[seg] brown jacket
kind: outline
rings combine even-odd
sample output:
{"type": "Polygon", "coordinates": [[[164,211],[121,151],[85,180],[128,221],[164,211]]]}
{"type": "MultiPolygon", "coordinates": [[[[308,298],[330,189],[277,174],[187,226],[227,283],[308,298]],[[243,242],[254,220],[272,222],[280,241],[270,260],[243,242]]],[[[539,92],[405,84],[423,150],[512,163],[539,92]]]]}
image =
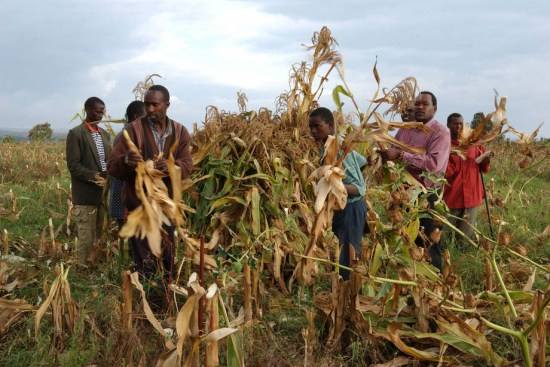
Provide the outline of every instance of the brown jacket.
{"type": "MultiPolygon", "coordinates": [[[[134,169],[126,165],[124,161],[128,150],[125,139],[122,137],[115,142],[112,153],[108,162],[108,173],[113,176],[126,182],[123,189],[123,201],[128,210],[133,210],[141,204],[135,193],[135,173],[134,169]]],[[[193,169],[193,165],[190,150],[190,136],[186,128],[173,120],[168,121],[173,124],[172,134],[167,139],[164,145],[163,157],[168,157],[170,149],[176,139],[178,140],[178,145],[175,150],[174,157],[176,163],[181,169],[182,178],[188,178],[193,169]]],[[[128,132],[129,136],[139,149],[142,156],[145,160],[154,159],[159,153],[157,145],[150,127],[146,120],[142,119],[138,119],[128,124],[125,128],[128,132]]],[[[168,176],[163,179],[171,192],[171,184],[168,176]]]]}
{"type": "MultiPolygon", "coordinates": [[[[101,172],[101,167],[97,148],[90,133],[82,122],[82,124],[70,130],[67,136],[66,143],[66,157],[68,169],[71,175],[72,193],[72,200],[75,205],[99,205],[102,200],[103,188],[91,182],[96,174],[101,172]]],[[[100,132],[102,137],[104,147],[105,157],[108,160],[111,150],[110,136],[106,131],[100,128],[100,132]]]]}

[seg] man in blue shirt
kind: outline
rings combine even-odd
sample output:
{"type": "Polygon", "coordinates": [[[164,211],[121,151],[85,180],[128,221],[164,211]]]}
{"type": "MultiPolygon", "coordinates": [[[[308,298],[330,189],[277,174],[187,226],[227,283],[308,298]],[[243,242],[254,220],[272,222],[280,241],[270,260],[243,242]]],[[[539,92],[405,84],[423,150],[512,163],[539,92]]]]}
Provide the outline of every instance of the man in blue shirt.
{"type": "MultiPolygon", "coordinates": [[[[366,190],[366,185],[361,170],[367,163],[366,158],[355,151],[350,151],[343,161],[343,167],[345,171],[345,177],[343,181],[345,187],[348,195],[346,206],[343,210],[334,213],[332,228],[340,243],[340,254],[339,263],[344,266],[350,267],[350,264],[358,259],[361,254],[361,243],[365,226],[366,215],[367,207],[364,199],[366,190]]],[[[321,153],[321,164],[322,164],[324,145],[329,135],[335,135],[335,126],[333,114],[329,109],[321,107],[316,109],[310,113],[309,120],[309,126],[311,134],[316,141],[320,145],[321,153]]],[[[344,280],[349,280],[349,271],[344,269],[340,269],[340,274],[344,280]]]]}

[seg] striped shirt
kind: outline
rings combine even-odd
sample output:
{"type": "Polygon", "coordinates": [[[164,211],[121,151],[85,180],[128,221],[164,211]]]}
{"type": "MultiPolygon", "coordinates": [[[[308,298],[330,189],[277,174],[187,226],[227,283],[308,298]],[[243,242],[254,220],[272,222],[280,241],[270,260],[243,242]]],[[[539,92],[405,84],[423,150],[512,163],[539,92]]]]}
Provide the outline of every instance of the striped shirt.
{"type": "Polygon", "coordinates": [[[105,152],[103,141],[102,137],[100,132],[94,131],[90,132],[90,133],[95,144],[97,149],[98,154],[102,172],[106,172],[107,168],[107,166],[105,152]]]}
{"type": "Polygon", "coordinates": [[[158,125],[157,125],[149,120],[148,121],[149,124],[153,133],[154,139],[157,146],[159,152],[163,152],[164,151],[164,147],[166,140],[172,133],[173,129],[171,120],[167,119],[167,125],[165,129],[162,133],[158,131],[158,125]]]}

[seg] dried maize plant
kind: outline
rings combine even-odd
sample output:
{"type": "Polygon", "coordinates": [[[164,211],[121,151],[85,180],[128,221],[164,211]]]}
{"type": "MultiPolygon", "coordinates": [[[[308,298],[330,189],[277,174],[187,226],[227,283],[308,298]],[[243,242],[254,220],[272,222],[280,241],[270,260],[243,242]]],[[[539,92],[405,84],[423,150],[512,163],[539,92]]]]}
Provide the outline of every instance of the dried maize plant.
{"type": "Polygon", "coordinates": [[[488,144],[503,136],[509,132],[518,138],[517,143],[520,147],[519,151],[524,157],[518,163],[521,169],[527,168],[533,161],[534,156],[533,149],[533,144],[543,124],[540,124],[532,133],[524,133],[511,126],[507,119],[506,112],[506,107],[507,97],[499,97],[495,90],[495,98],[494,102],[495,110],[486,115],[482,114],[479,124],[473,129],[465,125],[459,141],[459,147],[452,147],[452,152],[460,156],[465,160],[465,152],[470,146],[482,144],[488,144]]]}
{"type": "MultiPolygon", "coordinates": [[[[162,255],[161,241],[161,235],[163,230],[162,225],[180,225],[182,222],[179,211],[179,207],[173,199],[169,196],[167,187],[162,179],[164,177],[163,173],[154,168],[154,163],[152,160],[144,161],[141,159],[138,163],[135,170],[136,174],[135,184],[136,194],[141,203],[139,207],[134,210],[128,215],[128,219],[120,231],[120,237],[125,238],[134,237],[147,238],[151,252],[158,258],[162,255]]],[[[126,130],[123,130],[123,135],[129,149],[141,157],[140,152],[131,139],[126,130]]],[[[170,167],[169,172],[171,178],[176,178],[179,174],[173,160],[173,155],[171,154],[167,161],[170,167]]],[[[178,198],[181,194],[181,175],[175,181],[176,184],[174,193],[178,198]]]]}
{"type": "MultiPolygon", "coordinates": [[[[149,322],[164,338],[166,350],[158,358],[156,366],[168,367],[200,365],[200,349],[203,344],[206,351],[204,356],[205,360],[203,365],[210,367],[219,366],[219,353],[218,342],[225,338],[230,337],[239,330],[238,326],[242,324],[242,320],[226,321],[227,327],[219,327],[219,304],[221,303],[224,315],[226,312],[217,287],[214,282],[206,291],[199,283],[197,273],[192,273],[185,288],[173,284],[170,286],[176,295],[187,298],[185,302],[179,309],[174,325],[174,329],[162,327],[160,322],[153,313],[146,298],[144,289],[140,282],[138,273],[133,273],[128,275],[133,285],[141,294],[144,311],[149,322]],[[200,320],[204,320],[204,327],[200,324],[200,320]]],[[[132,304],[126,300],[126,304],[132,304]]],[[[229,344],[235,342],[230,340],[229,344]]],[[[131,296],[125,298],[131,299],[131,296]]]]}
{"type": "Polygon", "coordinates": [[[500,97],[498,100],[498,95],[495,95],[495,102],[494,100],[495,111],[482,116],[479,124],[475,129],[471,129],[467,126],[464,127],[461,137],[459,139],[459,147],[452,151],[464,157],[464,152],[471,146],[477,144],[487,144],[493,141],[508,131],[503,128],[508,124],[506,114],[506,97],[500,97]],[[490,130],[487,129],[488,126],[492,126],[490,130]]]}
{"type": "Polygon", "coordinates": [[[323,90],[323,87],[329,75],[336,66],[341,63],[341,55],[334,49],[337,44],[336,40],[332,36],[331,32],[327,27],[323,27],[319,32],[315,32],[307,49],[312,51],[312,60],[311,64],[303,62],[292,67],[290,78],[290,89],[285,99],[287,102],[287,106],[286,110],[287,118],[282,120],[293,125],[302,130],[307,130],[307,116],[312,109],[316,106],[317,100],[323,90]],[[326,65],[329,68],[317,83],[316,80],[321,67],[326,65]]]}
{"type": "Polygon", "coordinates": [[[315,196],[314,211],[316,215],[311,235],[311,239],[308,246],[304,252],[303,257],[297,265],[294,274],[304,285],[311,285],[313,281],[313,277],[317,271],[317,263],[312,257],[316,253],[321,235],[331,224],[334,211],[345,209],[347,198],[347,191],[342,181],[345,175],[338,158],[339,146],[338,139],[333,136],[329,136],[324,146],[323,165],[317,169],[310,175],[309,180],[314,182],[314,192],[315,196]]]}
{"type": "Polygon", "coordinates": [[[65,335],[70,334],[74,331],[76,320],[78,314],[77,307],[71,295],[70,285],[68,281],[69,267],[65,269],[62,262],[55,270],[57,275],[50,286],[47,297],[42,303],[36,313],[35,318],[35,336],[37,337],[40,332],[40,324],[48,309],[51,309],[54,330],[53,343],[57,350],[63,350],[63,339],[65,335]]]}
{"type": "MultiPolygon", "coordinates": [[[[387,100],[372,103],[366,113],[356,112],[362,124],[360,128],[350,127],[347,119],[339,118],[344,140],[328,139],[323,167],[317,168],[317,149],[307,130],[307,115],[314,106],[328,73],[324,74],[318,86],[313,87],[320,66],[326,64],[330,71],[339,64],[339,56],[332,48],[334,41],[325,27],[314,38],[314,59],[311,65],[304,63],[294,67],[291,76],[291,91],[279,98],[275,117],[266,110],[247,111],[244,103],[238,103],[239,113],[222,111],[212,106],[207,108],[204,125],[194,131],[192,158],[197,169],[191,178],[180,183],[184,202],[193,209],[187,216],[186,226],[189,232],[178,231],[184,245],[184,256],[199,265],[200,242],[194,239],[202,235],[207,239],[203,247],[211,254],[204,257],[205,268],[214,268],[228,280],[231,290],[224,288],[229,304],[234,291],[244,294],[236,302],[242,301],[244,322],[261,315],[262,290],[269,286],[270,279],[286,293],[289,278],[296,278],[305,284],[312,284],[318,272],[328,273],[332,280],[332,291],[314,295],[314,303],[328,318],[331,329],[327,334],[333,346],[346,327],[377,347],[376,361],[390,360],[385,343],[390,343],[410,358],[445,365],[503,365],[504,359],[492,346],[493,325],[484,320],[515,320],[534,319],[529,307],[535,294],[530,290],[509,292],[493,255],[498,247],[490,238],[487,250],[482,249],[495,280],[494,289],[474,294],[462,292],[460,278],[453,272],[453,264],[446,257],[446,272],[441,274],[427,262],[427,251],[416,246],[420,217],[429,213],[444,223],[452,226],[440,212],[427,209],[423,188],[401,167],[389,167],[384,177],[373,181],[367,196],[371,202],[381,203],[382,211],[368,210],[371,233],[363,246],[366,254],[354,269],[354,285],[343,286],[337,277],[335,258],[336,240],[323,230],[331,221],[332,211],[345,206],[346,194],[342,187],[341,159],[354,147],[363,144],[367,155],[372,156],[378,149],[393,145],[414,153],[424,152],[402,145],[390,136],[391,129],[401,128],[424,128],[422,124],[387,121],[375,110],[389,103],[395,114],[412,99],[415,92],[413,80],[409,79],[393,92],[387,91],[387,100]]],[[[183,292],[171,284],[174,291],[189,299],[178,315],[179,322],[174,338],[145,312],[149,320],[167,340],[167,352],[159,359],[158,366],[173,365],[179,360],[196,364],[200,335],[194,313],[198,308],[201,289],[191,286],[191,281],[183,292]]],[[[500,100],[490,118],[504,126],[506,104],[500,100]]],[[[549,271],[521,254],[518,258],[541,271],[549,271]]],[[[354,96],[345,84],[335,95],[354,96]]],[[[233,334],[228,337],[228,349],[237,350],[233,334]]],[[[214,307],[209,299],[207,309],[214,307]]],[[[207,350],[216,350],[211,343],[207,350]]]]}
{"type": "Polygon", "coordinates": [[[143,81],[139,81],[134,88],[133,87],[132,93],[134,93],[135,99],[138,100],[143,101],[144,99],[145,94],[149,88],[155,84],[153,78],[157,77],[159,78],[163,78],[158,74],[150,74],[145,77],[143,81]]]}
{"type": "MultiPolygon", "coordinates": [[[[337,341],[344,328],[352,328],[365,339],[379,338],[391,341],[401,352],[418,360],[437,361],[451,365],[476,361],[498,366],[503,365],[506,360],[494,350],[488,337],[493,328],[501,333],[519,336],[518,331],[498,329],[498,325],[486,323],[486,317],[495,318],[494,307],[503,308],[506,315],[515,319],[528,317],[528,310],[525,304],[533,297],[529,285],[534,278],[533,274],[523,291],[514,291],[515,296],[521,294],[525,299],[512,298],[506,286],[496,261],[497,246],[493,244],[486,249],[481,249],[487,259],[490,270],[498,282],[499,296],[494,297],[490,291],[475,295],[464,293],[459,286],[460,282],[447,255],[445,270],[441,275],[428,263],[425,251],[417,247],[414,241],[419,232],[419,214],[426,211],[419,195],[425,190],[404,172],[395,172],[395,176],[390,181],[391,196],[379,189],[378,184],[369,191],[368,196],[373,200],[381,200],[387,202],[389,225],[380,220],[374,223],[374,236],[370,235],[371,243],[365,266],[355,268],[355,272],[363,278],[362,288],[368,291],[353,295],[353,289],[334,282],[332,293],[320,293],[315,296],[315,304],[327,317],[330,322],[328,345],[337,341]],[[399,322],[387,324],[388,317],[412,317],[414,324],[399,322]],[[439,353],[435,353],[426,347],[431,341],[439,345],[439,353]],[[344,308],[350,304],[356,305],[350,309],[344,308]],[[435,323],[436,331],[428,325],[435,323]]],[[[518,338],[525,362],[531,360],[525,339],[518,338]]],[[[459,232],[439,212],[429,210],[434,217],[459,232]]],[[[549,271],[523,256],[521,260],[534,268],[549,271]]],[[[376,114],[379,124],[383,125],[382,117],[376,114]]],[[[360,139],[354,137],[347,140],[352,142],[360,139]]],[[[478,245],[470,240],[472,246],[478,245]]],[[[344,140],[343,147],[348,143],[344,140]]]]}
{"type": "Polygon", "coordinates": [[[525,157],[519,162],[519,168],[523,169],[527,168],[533,161],[534,157],[533,144],[543,124],[540,124],[533,132],[529,134],[521,132],[517,130],[510,125],[507,130],[518,138],[517,143],[520,148],[519,152],[525,157]]]}
{"type": "MultiPolygon", "coordinates": [[[[312,193],[307,179],[313,169],[311,152],[314,145],[312,140],[287,123],[274,123],[272,114],[263,108],[249,119],[241,114],[223,112],[209,106],[203,128],[195,132],[192,155],[194,164],[199,168],[192,181],[196,182],[194,190],[186,195],[189,205],[195,208],[196,212],[189,215],[191,231],[197,234],[205,233],[210,239],[205,248],[213,248],[213,238],[225,255],[219,259],[242,265],[250,260],[261,266],[266,265],[273,273],[282,289],[286,289],[281,274],[286,261],[293,261],[288,255],[294,252],[302,253],[306,246],[313,221],[313,214],[305,201],[312,193]]],[[[197,241],[184,241],[194,248],[198,246],[197,241]]],[[[287,121],[284,114],[281,119],[287,121]]]]}
{"type": "MultiPolygon", "coordinates": [[[[385,88],[382,89],[383,96],[378,98],[375,95],[374,103],[379,105],[383,103],[389,104],[389,108],[384,113],[384,115],[389,115],[393,116],[404,113],[406,110],[415,99],[419,91],[416,79],[413,77],[408,77],[399,82],[399,83],[389,90],[385,88]]],[[[375,78],[379,80],[377,69],[376,71],[376,64],[374,68],[375,78]]]]}

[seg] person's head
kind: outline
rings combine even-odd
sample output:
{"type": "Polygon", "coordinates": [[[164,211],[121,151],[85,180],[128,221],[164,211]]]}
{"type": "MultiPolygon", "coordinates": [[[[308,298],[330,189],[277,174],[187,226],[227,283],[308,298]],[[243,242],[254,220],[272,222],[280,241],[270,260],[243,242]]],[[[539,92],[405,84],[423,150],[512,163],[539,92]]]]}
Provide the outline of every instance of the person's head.
{"type": "Polygon", "coordinates": [[[144,98],[144,102],[146,111],[147,118],[154,123],[160,123],[165,120],[166,116],[166,112],[170,104],[170,95],[168,91],[164,86],[160,85],[152,85],[147,91],[144,98]]]}
{"type": "Polygon", "coordinates": [[[426,123],[432,120],[437,110],[437,100],[435,96],[432,92],[426,91],[422,91],[418,96],[415,101],[415,120],[421,122],[426,123]]]}
{"type": "Polygon", "coordinates": [[[463,130],[464,122],[463,117],[461,114],[457,113],[453,113],[448,116],[447,121],[447,126],[449,129],[451,136],[452,139],[454,140],[458,139],[461,135],[463,130]]]}
{"type": "Polygon", "coordinates": [[[412,101],[408,103],[408,104],[404,111],[401,114],[401,118],[403,122],[408,122],[415,121],[415,109],[414,102],[412,101]]]}
{"type": "Polygon", "coordinates": [[[309,116],[309,128],[312,136],[317,142],[324,143],[329,135],[333,135],[335,126],[334,125],[334,118],[332,112],[328,109],[323,107],[319,107],[312,111],[309,116]]]}
{"type": "Polygon", "coordinates": [[[91,97],[86,100],[84,104],[84,108],[86,113],[86,118],[84,119],[88,122],[94,122],[96,123],[102,120],[103,116],[105,112],[105,104],[100,98],[96,97],[91,97]]]}
{"type": "Polygon", "coordinates": [[[126,113],[126,121],[131,122],[135,120],[144,116],[145,116],[145,106],[144,102],[137,100],[132,102],[127,106],[126,113]]]}

